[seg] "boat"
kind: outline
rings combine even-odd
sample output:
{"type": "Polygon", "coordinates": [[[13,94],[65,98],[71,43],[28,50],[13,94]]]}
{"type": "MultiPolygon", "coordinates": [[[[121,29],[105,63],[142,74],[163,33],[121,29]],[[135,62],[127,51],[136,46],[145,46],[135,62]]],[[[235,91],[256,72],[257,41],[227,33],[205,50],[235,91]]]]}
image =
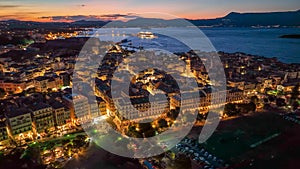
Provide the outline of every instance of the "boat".
{"type": "Polygon", "coordinates": [[[147,31],[145,31],[147,32],[141,31],[143,32],[139,32],[137,35],[139,38],[144,39],[153,39],[158,37],[156,36],[151,32],[147,31]]]}

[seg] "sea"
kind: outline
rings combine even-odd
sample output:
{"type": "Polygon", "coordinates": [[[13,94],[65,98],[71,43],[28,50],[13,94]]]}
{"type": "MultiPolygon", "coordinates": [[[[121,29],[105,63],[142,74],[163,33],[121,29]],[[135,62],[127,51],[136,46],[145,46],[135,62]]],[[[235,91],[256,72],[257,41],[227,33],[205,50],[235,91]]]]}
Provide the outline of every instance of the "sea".
{"type": "Polygon", "coordinates": [[[173,46],[173,49],[168,49],[174,52],[180,52],[185,50],[187,47],[179,44],[177,46],[174,40],[171,41],[164,36],[158,36],[158,38],[150,40],[146,39],[139,39],[136,37],[130,36],[141,31],[157,32],[171,32],[171,34],[178,31],[178,35],[187,38],[193,43],[199,42],[199,38],[205,37],[205,41],[210,43],[205,47],[209,48],[213,47],[216,51],[220,51],[230,53],[240,52],[253,55],[268,57],[275,57],[282,62],[287,63],[300,63],[300,39],[294,39],[280,38],[280,36],[290,34],[300,34],[300,28],[245,28],[231,27],[227,28],[221,27],[197,28],[203,33],[203,36],[194,36],[190,33],[196,28],[166,27],[168,28],[153,28],[149,29],[133,28],[106,28],[94,29],[88,33],[89,35],[98,36],[103,40],[110,40],[117,42],[126,39],[130,41],[130,45],[137,46],[142,46],[146,48],[163,47],[169,47],[173,46]],[[184,46],[181,50],[180,46],[184,46]]]}
{"type": "Polygon", "coordinates": [[[281,61],[285,63],[300,63],[300,39],[290,39],[278,38],[282,35],[291,34],[300,34],[300,28],[203,28],[201,29],[210,40],[216,49],[216,50],[221,51],[233,53],[234,52],[241,52],[249,54],[262,56],[267,57],[277,57],[281,61]]]}

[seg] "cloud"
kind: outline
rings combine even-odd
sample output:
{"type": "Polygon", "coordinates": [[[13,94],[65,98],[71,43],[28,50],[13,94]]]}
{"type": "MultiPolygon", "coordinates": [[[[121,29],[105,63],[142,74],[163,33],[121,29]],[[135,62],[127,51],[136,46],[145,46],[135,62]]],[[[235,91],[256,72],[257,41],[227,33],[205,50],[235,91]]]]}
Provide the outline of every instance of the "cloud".
{"type": "Polygon", "coordinates": [[[76,21],[81,20],[94,21],[101,20],[98,16],[94,15],[75,15],[71,16],[44,16],[39,18],[44,19],[48,19],[54,21],[76,21]]]}
{"type": "Polygon", "coordinates": [[[114,18],[123,17],[128,15],[122,14],[104,14],[106,15],[101,15],[101,17],[114,18]]]}
{"type": "Polygon", "coordinates": [[[20,5],[0,5],[0,8],[3,8],[1,9],[6,8],[17,8],[22,6],[20,5]]]}
{"type": "Polygon", "coordinates": [[[85,4],[78,4],[74,6],[79,7],[83,7],[81,8],[88,6],[85,4]]]}
{"type": "Polygon", "coordinates": [[[42,14],[45,12],[16,12],[13,14],[20,15],[33,15],[42,14]]]}
{"type": "Polygon", "coordinates": [[[39,18],[42,19],[46,19],[54,21],[77,21],[81,20],[92,21],[101,21],[116,20],[121,19],[119,20],[126,19],[130,19],[138,17],[132,13],[128,14],[114,14],[96,15],[80,15],[62,16],[44,16],[39,18]]]}
{"type": "Polygon", "coordinates": [[[0,15],[0,21],[4,20],[15,19],[25,19],[27,18],[23,15],[16,15],[12,14],[10,15],[0,15]]]}
{"type": "Polygon", "coordinates": [[[44,12],[28,11],[26,12],[22,11],[18,11],[20,12],[15,12],[8,14],[4,15],[0,15],[0,20],[16,19],[22,20],[25,19],[32,19],[32,16],[36,15],[40,15],[44,13],[44,12]]]}

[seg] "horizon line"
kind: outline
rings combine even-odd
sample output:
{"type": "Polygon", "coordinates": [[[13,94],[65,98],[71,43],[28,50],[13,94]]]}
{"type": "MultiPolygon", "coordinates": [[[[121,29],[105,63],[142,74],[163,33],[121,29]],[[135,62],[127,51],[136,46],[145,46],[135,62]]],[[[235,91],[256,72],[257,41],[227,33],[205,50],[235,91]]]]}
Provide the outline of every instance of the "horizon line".
{"type": "MultiPolygon", "coordinates": [[[[16,20],[15,21],[31,22],[35,22],[54,23],[52,22],[59,23],[71,23],[81,21],[85,21],[98,22],[96,21],[108,22],[119,21],[123,22],[125,21],[121,19],[94,19],[90,20],[86,19],[70,20],[60,20],[54,21],[56,20],[42,21],[41,20],[39,21],[38,19],[42,19],[43,17],[47,17],[49,18],[54,17],[58,17],[54,15],[50,16],[41,16],[39,17],[35,20],[11,18],[12,19],[0,19],[1,22],[16,20]]],[[[222,16],[209,18],[197,18],[195,19],[182,17],[170,19],[157,18],[153,17],[154,18],[148,17],[141,17],[137,16],[132,18],[133,19],[127,19],[125,22],[135,19],[140,18],[158,19],[169,20],[177,19],[196,20],[204,20],[217,19],[225,17],[232,13],[243,14],[255,14],[274,13],[295,12],[300,12],[300,9],[296,10],[290,10],[280,11],[282,10],[274,11],[267,11],[261,12],[263,11],[255,12],[256,11],[250,12],[244,12],[232,11],[222,16]]],[[[93,16],[102,16],[100,15],[83,15],[79,14],[77,15],[68,15],[61,16],[59,17],[63,17],[82,16],[84,17],[93,16]]],[[[5,15],[1,16],[0,17],[5,17],[5,15]]]]}

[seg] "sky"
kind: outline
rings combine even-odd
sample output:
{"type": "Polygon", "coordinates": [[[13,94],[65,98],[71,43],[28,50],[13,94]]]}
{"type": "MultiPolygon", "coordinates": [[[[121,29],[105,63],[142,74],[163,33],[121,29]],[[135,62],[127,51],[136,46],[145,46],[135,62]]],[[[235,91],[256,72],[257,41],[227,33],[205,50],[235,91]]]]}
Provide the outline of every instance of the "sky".
{"type": "Polygon", "coordinates": [[[300,9],[300,0],[0,0],[0,20],[15,19],[23,20],[46,21],[71,21],[84,19],[89,20],[100,20],[127,19],[141,13],[148,12],[153,12],[164,13],[176,16],[176,17],[192,19],[205,19],[222,17],[231,12],[260,12],[283,11],[294,11],[300,9]]]}

